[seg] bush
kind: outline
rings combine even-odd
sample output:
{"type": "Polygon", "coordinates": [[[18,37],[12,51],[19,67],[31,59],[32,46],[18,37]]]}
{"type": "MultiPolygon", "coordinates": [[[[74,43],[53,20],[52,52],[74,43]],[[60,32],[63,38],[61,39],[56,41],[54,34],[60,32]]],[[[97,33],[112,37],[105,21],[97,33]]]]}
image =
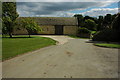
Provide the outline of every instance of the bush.
{"type": "Polygon", "coordinates": [[[88,34],[92,32],[86,28],[82,27],[84,28],[79,28],[78,30],[78,34],[84,33],[88,34]]]}
{"type": "Polygon", "coordinates": [[[88,19],[86,20],[85,21],[85,27],[90,30],[96,30],[97,27],[95,26],[97,26],[94,20],[88,19]]]}
{"type": "Polygon", "coordinates": [[[82,27],[84,28],[80,28],[79,27],[77,36],[84,38],[89,38],[91,33],[91,31],[86,28],[82,27]]]}
{"type": "Polygon", "coordinates": [[[118,42],[119,41],[119,37],[118,34],[119,36],[118,31],[111,29],[106,29],[101,31],[100,31],[95,34],[92,39],[94,41],[105,41],[110,42],[108,41],[114,42],[118,42]]]}

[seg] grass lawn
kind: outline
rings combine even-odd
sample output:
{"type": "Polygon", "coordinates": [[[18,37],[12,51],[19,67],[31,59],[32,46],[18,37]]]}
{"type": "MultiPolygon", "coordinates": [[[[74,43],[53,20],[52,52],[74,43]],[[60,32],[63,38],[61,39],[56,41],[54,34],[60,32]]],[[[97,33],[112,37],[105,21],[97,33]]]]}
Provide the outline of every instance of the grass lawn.
{"type": "Polygon", "coordinates": [[[78,37],[74,35],[69,35],[69,37],[79,39],[90,39],[88,38],[84,38],[78,37]]]}
{"type": "Polygon", "coordinates": [[[26,36],[16,36],[13,38],[2,38],[2,60],[4,60],[8,59],[12,57],[14,57],[21,54],[31,51],[41,48],[51,45],[55,45],[56,43],[57,42],[49,38],[41,37],[37,37],[33,36],[30,38],[29,38],[26,36]]]}
{"type": "Polygon", "coordinates": [[[115,48],[120,48],[120,44],[116,44],[104,43],[95,43],[94,45],[102,47],[115,48]]]}

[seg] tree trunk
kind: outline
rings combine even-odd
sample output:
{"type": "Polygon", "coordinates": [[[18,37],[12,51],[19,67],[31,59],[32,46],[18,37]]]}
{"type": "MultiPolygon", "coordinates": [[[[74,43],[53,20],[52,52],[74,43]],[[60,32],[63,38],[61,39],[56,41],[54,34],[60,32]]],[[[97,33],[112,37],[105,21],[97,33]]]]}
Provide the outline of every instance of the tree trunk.
{"type": "Polygon", "coordinates": [[[12,38],[12,33],[9,33],[10,38],[12,38]]]}
{"type": "Polygon", "coordinates": [[[29,33],[29,37],[30,39],[30,35],[29,33]]]}

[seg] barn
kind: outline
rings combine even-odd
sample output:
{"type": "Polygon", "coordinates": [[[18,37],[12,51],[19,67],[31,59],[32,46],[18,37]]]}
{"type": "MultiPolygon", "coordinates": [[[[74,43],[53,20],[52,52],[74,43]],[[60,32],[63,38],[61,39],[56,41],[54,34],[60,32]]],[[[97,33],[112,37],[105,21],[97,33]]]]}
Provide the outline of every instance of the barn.
{"type": "MultiPolygon", "coordinates": [[[[74,17],[32,17],[33,20],[34,18],[38,25],[42,28],[42,31],[37,33],[32,33],[35,34],[45,34],[46,35],[47,34],[52,35],[50,34],[55,35],[76,35],[78,28],[78,23],[76,18],[74,17]]],[[[27,31],[24,29],[20,30],[14,30],[13,34],[27,34],[27,31]]],[[[23,18],[24,17],[20,17],[19,19],[23,18]]]]}

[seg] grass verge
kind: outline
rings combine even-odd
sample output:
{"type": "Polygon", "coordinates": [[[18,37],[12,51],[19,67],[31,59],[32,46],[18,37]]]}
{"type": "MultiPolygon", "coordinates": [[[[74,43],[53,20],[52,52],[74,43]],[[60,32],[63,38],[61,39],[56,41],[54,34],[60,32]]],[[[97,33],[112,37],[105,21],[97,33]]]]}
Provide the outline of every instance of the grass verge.
{"type": "Polygon", "coordinates": [[[109,43],[95,43],[94,45],[102,47],[113,48],[120,48],[120,44],[115,44],[111,43],[113,44],[109,43]]]}
{"type": "Polygon", "coordinates": [[[2,60],[5,60],[16,56],[27,52],[35,50],[41,48],[51,45],[55,45],[56,43],[56,41],[49,38],[42,37],[38,37],[34,36],[33,38],[33,36],[30,38],[29,38],[26,36],[15,36],[12,38],[7,38],[9,37],[3,38],[2,39],[2,60]]]}

